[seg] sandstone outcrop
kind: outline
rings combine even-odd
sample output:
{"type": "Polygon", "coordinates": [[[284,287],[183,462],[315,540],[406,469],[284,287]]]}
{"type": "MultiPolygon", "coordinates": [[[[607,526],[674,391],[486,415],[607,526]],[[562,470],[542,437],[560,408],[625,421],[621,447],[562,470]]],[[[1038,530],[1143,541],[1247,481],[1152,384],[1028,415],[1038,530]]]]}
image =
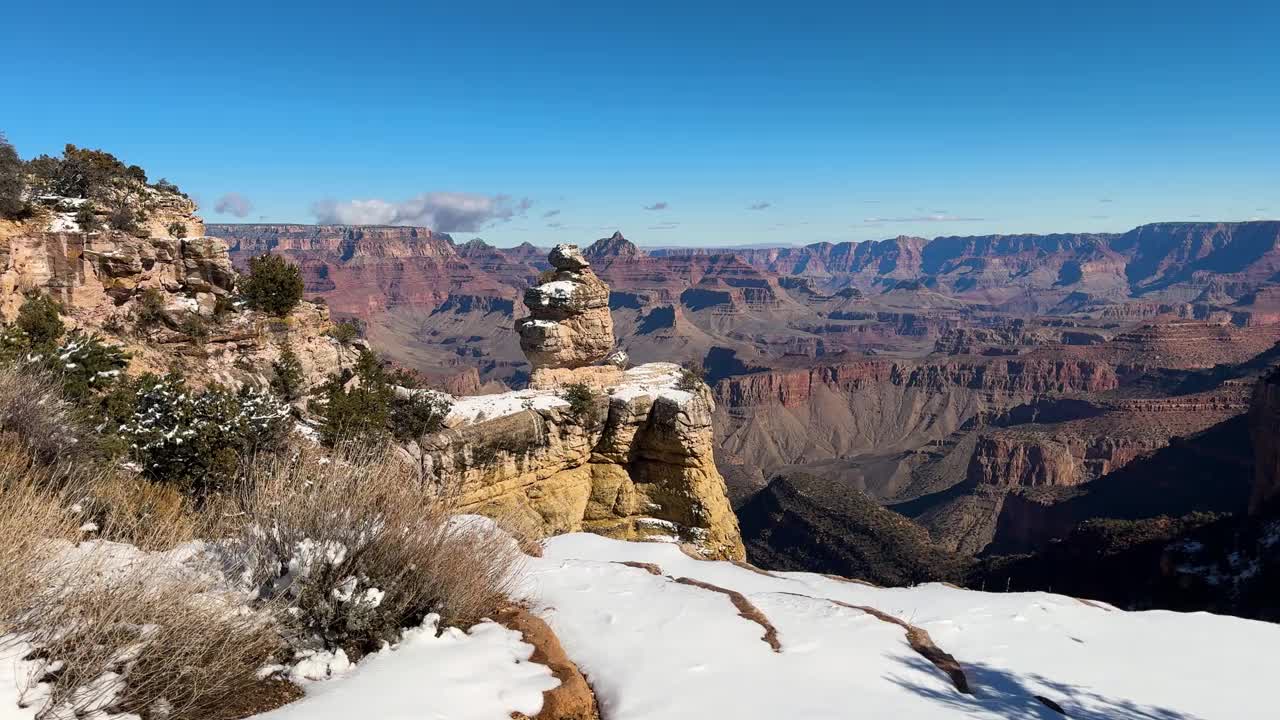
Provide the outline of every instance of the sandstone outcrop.
{"type": "Polygon", "coordinates": [[[705,557],[741,559],[744,552],[735,517],[726,495],[724,481],[714,464],[711,420],[713,407],[709,392],[679,390],[680,368],[670,363],[653,363],[626,371],[622,381],[597,395],[593,409],[575,409],[554,389],[516,391],[504,394],[458,398],[447,421],[450,429],[422,438],[418,452],[424,477],[457,490],[461,509],[496,516],[538,537],[567,532],[588,531],[623,539],[656,539],[683,543],[705,557]]]}
{"type": "Polygon", "coordinates": [[[447,430],[424,437],[408,451],[419,459],[424,477],[456,493],[461,509],[494,516],[535,537],[587,530],[622,539],[655,539],[681,543],[704,557],[743,559],[744,548],[723,480],[714,463],[712,422],[713,402],[705,383],[690,387],[675,363],[652,363],[624,371],[625,355],[601,365],[614,349],[608,287],[592,273],[589,263],[575,245],[559,245],[548,256],[553,269],[524,294],[532,315],[516,323],[522,346],[534,368],[527,390],[457,398],[446,421],[447,430]],[[571,384],[591,388],[570,398],[563,388],[571,384]]]}
{"type": "Polygon", "coordinates": [[[61,301],[71,326],[103,335],[109,343],[122,346],[131,356],[129,373],[183,371],[195,385],[217,382],[226,385],[265,384],[282,348],[288,345],[297,354],[307,388],[323,382],[331,372],[353,363],[357,352],[326,336],[333,325],[325,305],[303,302],[285,319],[271,319],[249,311],[230,312],[237,275],[223,240],[201,236],[174,238],[157,230],[156,223],[181,221],[189,232],[204,229],[191,201],[178,195],[159,195],[149,207],[148,222],[137,234],[114,231],[83,233],[65,218],[56,215],[51,223],[37,219],[20,223],[0,221],[0,319],[12,319],[29,291],[45,293],[61,301]],[[140,312],[159,313],[163,321],[143,331],[135,325],[140,312]],[[202,329],[198,339],[181,330],[184,323],[202,329]],[[49,230],[51,225],[70,229],[49,230]]]}
{"type": "Polygon", "coordinates": [[[609,287],[592,272],[589,264],[576,245],[557,245],[548,256],[553,269],[542,278],[543,282],[527,290],[524,295],[524,302],[531,314],[515,322],[521,348],[534,368],[579,368],[601,361],[614,349],[613,323],[609,308],[609,287]]]}
{"type": "Polygon", "coordinates": [[[100,323],[149,289],[189,299],[197,311],[211,315],[216,297],[230,294],[236,279],[224,244],[212,238],[140,237],[117,231],[95,233],[31,231],[26,228],[16,228],[8,234],[0,233],[0,315],[12,316],[28,290],[44,291],[61,301],[74,318],[93,324],[100,323]]]}

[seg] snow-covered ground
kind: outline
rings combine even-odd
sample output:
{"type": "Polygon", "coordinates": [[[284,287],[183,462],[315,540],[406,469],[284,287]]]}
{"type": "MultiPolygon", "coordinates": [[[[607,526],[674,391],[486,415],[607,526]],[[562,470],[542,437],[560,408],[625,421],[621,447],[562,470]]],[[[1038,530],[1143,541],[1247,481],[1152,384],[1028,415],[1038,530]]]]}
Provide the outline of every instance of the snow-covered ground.
{"type": "MultiPolygon", "coordinates": [[[[521,593],[552,628],[595,690],[605,720],[909,718],[1034,718],[1056,720],[1064,716],[1089,720],[1246,720],[1277,717],[1267,690],[1274,674],[1273,648],[1280,644],[1280,625],[1202,613],[1126,612],[1106,605],[1048,593],[984,593],[938,584],[886,589],[809,573],[768,573],[732,563],[694,560],[672,544],[621,542],[585,533],[549,538],[541,558],[528,558],[521,593]],[[947,663],[904,626],[925,630],[936,649],[953,657],[967,680],[967,693],[942,669],[947,663]]],[[[347,669],[335,662],[335,678],[304,683],[306,698],[258,717],[264,720],[417,720],[507,720],[513,712],[536,716],[545,691],[558,684],[547,667],[529,662],[533,649],[515,632],[488,621],[466,631],[436,628],[433,618],[397,643],[347,669]]],[[[0,720],[33,720],[43,692],[32,684],[40,669],[17,643],[0,651],[0,720]]],[[[193,550],[185,546],[171,553],[174,566],[182,566],[193,550]]],[[[98,713],[93,720],[132,719],[98,713]]]]}
{"type": "Polygon", "coordinates": [[[423,627],[407,632],[395,649],[387,648],[363,660],[343,677],[306,684],[307,695],[300,701],[256,717],[262,720],[412,720],[424,719],[473,720],[509,720],[513,711],[535,716],[542,706],[542,692],[559,684],[546,666],[527,662],[534,648],[521,640],[519,633],[487,621],[465,632],[449,627],[437,636],[434,616],[423,627]]]}
{"type": "MultiPolygon", "coordinates": [[[[527,389],[494,394],[450,398],[453,404],[445,424],[451,427],[479,422],[517,413],[524,409],[542,410],[568,406],[568,402],[561,397],[561,390],[554,388],[527,389]]],[[[643,395],[663,396],[681,402],[691,399],[691,394],[677,388],[681,375],[680,366],[670,363],[649,363],[624,371],[622,381],[607,391],[610,396],[629,401],[643,395]]]]}
{"type": "Polygon", "coordinates": [[[673,545],[623,542],[577,533],[548,540],[544,557],[530,561],[527,594],[592,684],[607,720],[674,720],[680,718],[730,717],[740,720],[787,718],[1062,718],[1036,695],[1059,705],[1069,717],[1096,720],[1238,720],[1279,717],[1267,690],[1274,675],[1273,648],[1280,644],[1280,626],[1205,613],[1129,612],[1048,593],[983,593],[934,584],[898,589],[882,589],[805,573],[762,574],[730,563],[692,560],[673,545]],[[868,606],[926,630],[938,648],[955,656],[967,677],[973,694],[960,693],[946,675],[908,645],[905,628],[848,605],[868,606]],[[776,629],[780,653],[763,641],[763,626],[740,615],[727,594],[674,581],[683,576],[742,593],[776,629]],[[623,565],[623,561],[653,564],[662,572],[623,565]]]}

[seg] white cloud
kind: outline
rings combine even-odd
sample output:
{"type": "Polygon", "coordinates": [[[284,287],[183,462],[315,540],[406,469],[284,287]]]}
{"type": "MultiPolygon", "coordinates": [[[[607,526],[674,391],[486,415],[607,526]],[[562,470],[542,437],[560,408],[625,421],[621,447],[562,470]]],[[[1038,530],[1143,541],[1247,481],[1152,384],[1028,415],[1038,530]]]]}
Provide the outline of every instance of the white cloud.
{"type": "Polygon", "coordinates": [[[661,201],[655,203],[651,205],[644,206],[645,210],[655,211],[664,210],[668,208],[668,203],[665,201],[661,201]]]}
{"type": "Polygon", "coordinates": [[[448,192],[429,192],[395,203],[380,199],[338,201],[326,200],[315,203],[311,209],[318,222],[325,224],[360,225],[408,225],[428,227],[439,232],[473,232],[497,222],[504,222],[525,214],[533,203],[527,198],[516,200],[506,195],[490,196],[470,193],[448,192]]]}

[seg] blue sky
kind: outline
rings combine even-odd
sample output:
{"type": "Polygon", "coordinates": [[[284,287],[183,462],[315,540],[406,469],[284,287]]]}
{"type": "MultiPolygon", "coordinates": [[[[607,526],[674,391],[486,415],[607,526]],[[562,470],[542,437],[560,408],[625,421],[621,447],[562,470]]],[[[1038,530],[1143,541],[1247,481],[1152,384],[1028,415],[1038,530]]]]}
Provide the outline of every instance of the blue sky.
{"type": "Polygon", "coordinates": [[[318,220],[422,222],[501,245],[593,240],[617,228],[641,244],[780,244],[977,233],[1121,230],[1152,220],[1237,220],[1280,217],[1280,8],[1265,2],[703,3],[674,3],[233,3],[17,3],[8,8],[0,60],[6,80],[0,127],[24,156],[58,151],[64,142],[103,148],[178,183],[200,200],[206,220],[314,222],[318,220]]]}

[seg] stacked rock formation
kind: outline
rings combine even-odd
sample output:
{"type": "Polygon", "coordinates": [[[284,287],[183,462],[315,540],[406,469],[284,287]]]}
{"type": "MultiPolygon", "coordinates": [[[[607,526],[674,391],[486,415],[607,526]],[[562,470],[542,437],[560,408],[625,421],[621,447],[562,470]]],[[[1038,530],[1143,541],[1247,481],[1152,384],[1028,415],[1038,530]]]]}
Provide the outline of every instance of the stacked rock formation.
{"type": "Polygon", "coordinates": [[[712,395],[706,385],[687,386],[678,365],[656,362],[628,369],[626,353],[615,352],[608,286],[593,273],[588,262],[575,245],[558,245],[548,256],[553,268],[523,297],[531,315],[516,322],[523,350],[534,367],[528,389],[505,393],[456,398],[444,430],[421,438],[407,450],[419,460],[424,478],[456,487],[459,510],[495,516],[533,538],[582,530],[630,540],[651,539],[678,543],[700,557],[743,559],[744,550],[737,522],[713,458],[712,395]],[[589,408],[574,407],[563,395],[569,383],[592,386],[589,408]]]}
{"type": "Polygon", "coordinates": [[[554,247],[548,257],[553,269],[544,275],[540,284],[525,291],[524,301],[530,312],[530,316],[519,319],[516,324],[521,348],[534,368],[581,368],[604,360],[614,348],[613,324],[608,304],[610,288],[591,271],[590,264],[575,245],[564,244],[554,247]]]}

